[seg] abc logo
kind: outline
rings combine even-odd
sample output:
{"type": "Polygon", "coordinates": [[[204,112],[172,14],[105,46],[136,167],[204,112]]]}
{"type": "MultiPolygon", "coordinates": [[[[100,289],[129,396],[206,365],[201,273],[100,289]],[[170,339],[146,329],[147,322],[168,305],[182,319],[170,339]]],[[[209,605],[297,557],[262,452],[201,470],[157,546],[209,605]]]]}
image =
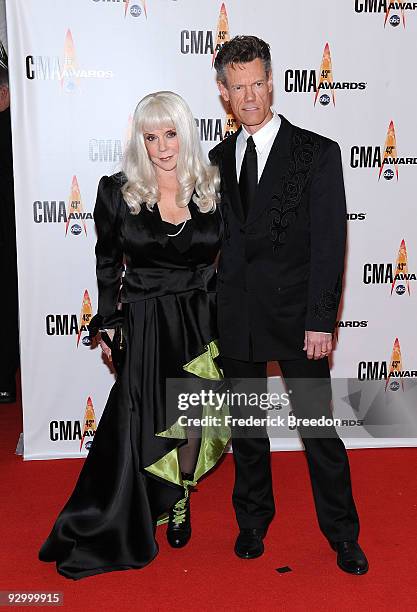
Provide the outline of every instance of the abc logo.
{"type": "Polygon", "coordinates": [[[396,293],[399,295],[403,295],[405,292],[405,286],[403,285],[398,285],[396,288],[396,293]]]}
{"type": "Polygon", "coordinates": [[[86,346],[90,346],[91,344],[91,340],[89,336],[84,336],[82,340],[82,344],[86,346]]]}
{"type": "Polygon", "coordinates": [[[395,27],[399,25],[400,23],[400,19],[399,15],[392,15],[389,21],[391,26],[395,27]]]}
{"type": "Polygon", "coordinates": [[[389,168],[384,171],[384,178],[387,180],[391,180],[394,176],[394,171],[390,168],[389,168]]]}
{"type": "Polygon", "coordinates": [[[92,443],[92,441],[90,440],[86,442],[85,447],[86,450],[90,450],[92,443]]]}
{"type": "Polygon", "coordinates": [[[73,235],[78,235],[80,234],[82,230],[80,225],[76,224],[74,224],[71,228],[71,230],[70,230],[73,235]]]}
{"type": "Polygon", "coordinates": [[[76,86],[75,82],[71,80],[72,81],[67,81],[64,86],[64,91],[67,93],[71,93],[75,91],[76,90],[76,86]]]}
{"type": "Polygon", "coordinates": [[[389,388],[393,391],[397,391],[399,389],[400,385],[398,381],[392,381],[389,386],[389,388]]]}
{"type": "Polygon", "coordinates": [[[322,94],[319,99],[321,105],[326,106],[330,103],[330,99],[329,95],[325,94],[322,94]]]}
{"type": "Polygon", "coordinates": [[[130,12],[131,16],[135,17],[139,17],[141,15],[142,9],[137,5],[132,5],[131,9],[130,7],[130,12]]]}

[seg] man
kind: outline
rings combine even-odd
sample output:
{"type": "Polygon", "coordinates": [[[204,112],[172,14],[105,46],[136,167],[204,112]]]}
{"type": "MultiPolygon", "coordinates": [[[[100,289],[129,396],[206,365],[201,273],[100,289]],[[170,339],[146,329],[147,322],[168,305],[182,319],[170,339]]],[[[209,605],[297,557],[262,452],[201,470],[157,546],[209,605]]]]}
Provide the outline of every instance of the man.
{"type": "Polygon", "coordinates": [[[18,318],[16,244],[13,178],[12,149],[10,111],[10,99],[8,79],[7,56],[2,44],[0,43],[0,189],[0,282],[2,289],[2,297],[0,301],[0,317],[4,324],[2,341],[0,347],[0,403],[13,403],[16,399],[16,387],[15,378],[19,359],[18,336],[18,318]]]}
{"type": "MultiPolygon", "coordinates": [[[[346,207],[339,145],[329,139],[294,126],[271,109],[273,83],[269,45],[255,36],[237,36],[223,46],[215,61],[220,94],[242,126],[237,132],[210,151],[210,160],[219,166],[222,180],[222,207],[225,229],[218,274],[218,319],[220,347],[225,377],[236,379],[266,379],[266,361],[277,360],[285,380],[298,390],[292,401],[294,411],[299,415],[312,411],[315,416],[330,415],[330,377],[328,357],[332,349],[332,338],[342,286],[346,227],[346,207]],[[313,393],[310,406],[301,390],[305,384],[313,393]],[[317,380],[328,389],[315,394],[317,380]]],[[[338,566],[349,573],[362,574],[368,570],[368,562],[358,543],[359,521],[352,495],[348,457],[344,446],[333,427],[326,437],[317,437],[300,430],[305,448],[319,523],[322,531],[336,551],[338,566]]],[[[246,559],[260,556],[264,551],[263,539],[274,513],[269,440],[267,436],[249,437],[235,431],[233,441],[236,474],[233,502],[240,531],[235,546],[236,555],[246,559]]]]}

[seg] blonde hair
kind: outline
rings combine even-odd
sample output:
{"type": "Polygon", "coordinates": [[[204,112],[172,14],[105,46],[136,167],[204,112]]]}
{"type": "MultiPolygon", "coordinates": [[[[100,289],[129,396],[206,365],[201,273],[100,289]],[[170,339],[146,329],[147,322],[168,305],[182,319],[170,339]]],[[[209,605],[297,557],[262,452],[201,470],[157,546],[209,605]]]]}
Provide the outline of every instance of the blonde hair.
{"type": "Polygon", "coordinates": [[[169,91],[160,91],[145,96],[138,104],[135,110],[132,123],[132,135],[126,150],[122,165],[123,171],[128,180],[122,187],[123,196],[129,207],[132,214],[139,214],[141,207],[141,203],[145,203],[151,210],[160,197],[155,171],[146,149],[144,139],[144,132],[160,129],[173,124],[176,130],[179,143],[179,152],[177,166],[177,177],[180,188],[175,200],[179,207],[187,207],[194,190],[193,200],[202,212],[214,210],[219,199],[220,180],[218,170],[215,166],[211,166],[204,161],[197,129],[192,112],[181,96],[169,91]]]}

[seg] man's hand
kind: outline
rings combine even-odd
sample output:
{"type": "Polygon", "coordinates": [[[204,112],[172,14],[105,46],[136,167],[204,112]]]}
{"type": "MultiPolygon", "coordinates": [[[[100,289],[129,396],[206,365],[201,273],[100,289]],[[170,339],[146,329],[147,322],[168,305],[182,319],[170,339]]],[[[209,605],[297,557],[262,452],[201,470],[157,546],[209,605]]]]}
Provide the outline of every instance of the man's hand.
{"type": "Polygon", "coordinates": [[[307,359],[319,359],[330,355],[332,351],[333,346],[331,333],[312,331],[306,331],[303,350],[307,351],[307,359]]]}

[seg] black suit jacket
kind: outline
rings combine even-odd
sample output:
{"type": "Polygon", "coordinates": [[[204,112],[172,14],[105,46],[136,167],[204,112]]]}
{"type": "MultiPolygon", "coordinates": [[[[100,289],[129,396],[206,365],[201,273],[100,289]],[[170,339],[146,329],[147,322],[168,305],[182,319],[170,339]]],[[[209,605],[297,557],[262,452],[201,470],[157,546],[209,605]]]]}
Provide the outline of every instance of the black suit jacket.
{"type": "Polygon", "coordinates": [[[333,332],[341,294],[346,236],[346,207],[340,150],[337,142],[295,126],[281,116],[281,125],[258,185],[256,199],[244,221],[236,173],[235,151],[238,132],[218,144],[209,154],[210,160],[219,167],[222,181],[220,205],[225,225],[225,231],[218,269],[218,323],[221,354],[235,359],[260,361],[303,358],[304,330],[333,332]],[[252,355],[250,351],[250,337],[252,344],[252,355]]]}

